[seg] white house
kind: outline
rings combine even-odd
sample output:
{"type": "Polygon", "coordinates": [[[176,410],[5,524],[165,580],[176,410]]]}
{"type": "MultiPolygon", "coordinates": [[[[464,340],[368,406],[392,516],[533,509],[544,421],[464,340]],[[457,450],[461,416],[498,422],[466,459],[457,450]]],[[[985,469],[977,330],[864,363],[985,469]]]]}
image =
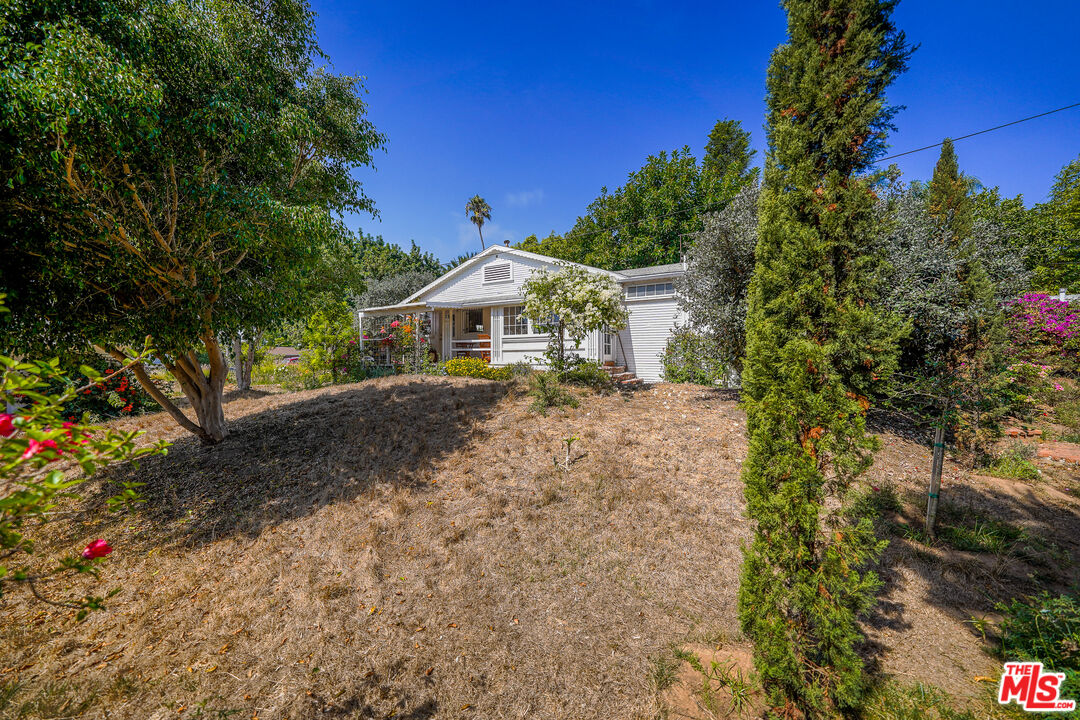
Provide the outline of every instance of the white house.
{"type": "MultiPolygon", "coordinates": [[[[462,356],[480,356],[497,366],[523,361],[538,362],[547,345],[549,335],[538,332],[523,314],[522,284],[537,270],[558,268],[572,263],[506,246],[493,246],[456,267],[397,305],[363,309],[360,318],[431,312],[430,343],[440,360],[462,356]]],[[[660,357],[674,328],[686,320],[675,299],[674,280],[686,271],[682,263],[613,272],[582,265],[588,271],[610,276],[625,289],[625,303],[629,313],[628,327],[616,334],[595,331],[575,351],[586,358],[623,367],[646,382],[660,381],[662,372],[660,357]]]]}

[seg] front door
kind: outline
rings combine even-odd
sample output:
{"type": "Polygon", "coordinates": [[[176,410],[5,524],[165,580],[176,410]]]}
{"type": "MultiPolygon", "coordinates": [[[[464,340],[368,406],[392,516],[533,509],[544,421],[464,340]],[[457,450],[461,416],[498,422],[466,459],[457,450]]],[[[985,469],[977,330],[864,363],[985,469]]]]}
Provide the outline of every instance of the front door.
{"type": "Polygon", "coordinates": [[[615,358],[614,353],[614,347],[615,339],[613,335],[605,325],[601,332],[601,363],[610,362],[614,362],[615,358]]]}

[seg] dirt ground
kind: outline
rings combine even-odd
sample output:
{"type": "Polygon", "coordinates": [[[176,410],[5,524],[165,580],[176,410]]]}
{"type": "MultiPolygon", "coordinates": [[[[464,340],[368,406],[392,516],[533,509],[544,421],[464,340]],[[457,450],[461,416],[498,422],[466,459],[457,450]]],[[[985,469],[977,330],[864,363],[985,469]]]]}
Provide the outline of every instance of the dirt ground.
{"type": "MultiPolygon", "coordinates": [[[[105,480],[86,486],[86,497],[47,545],[59,553],[104,536],[115,548],[94,591],[121,588],[107,608],[78,625],[52,608],[10,597],[0,609],[0,717],[175,718],[648,718],[688,714],[671,706],[671,683],[687,682],[685,668],[670,672],[676,647],[708,648],[739,640],[735,606],[741,543],[748,535],[738,471],[746,450],[744,415],[722,390],[663,384],[625,395],[583,398],[581,407],[539,416],[528,411],[529,399],[501,384],[456,378],[397,377],[313,391],[232,395],[226,407],[233,435],[222,445],[205,449],[161,414],[117,422],[175,442],[167,456],[112,470],[105,480]],[[146,504],[135,515],[107,516],[102,506],[114,480],[145,481],[146,504]],[[572,436],[570,469],[558,467],[572,436]]],[[[875,670],[907,682],[926,681],[960,697],[976,696],[1001,667],[985,650],[979,618],[991,617],[995,602],[1042,586],[1064,588],[1076,582],[1080,518],[1076,470],[1053,465],[1033,484],[973,476],[950,463],[942,493],[944,522],[988,516],[1024,527],[1029,544],[1008,553],[961,552],[904,539],[903,523],[917,523],[930,462],[928,447],[888,432],[867,484],[894,487],[906,505],[885,524],[892,540],[880,570],[885,583],[877,613],[867,621],[867,658],[875,670]]]]}

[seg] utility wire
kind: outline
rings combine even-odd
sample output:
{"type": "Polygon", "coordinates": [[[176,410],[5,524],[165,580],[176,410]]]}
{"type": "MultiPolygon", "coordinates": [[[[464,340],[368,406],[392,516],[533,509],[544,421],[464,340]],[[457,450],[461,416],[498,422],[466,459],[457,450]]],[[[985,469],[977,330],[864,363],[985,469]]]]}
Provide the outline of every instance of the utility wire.
{"type": "MultiPolygon", "coordinates": [[[[980,135],[1025,122],[1042,117],[1073,108],[1080,107],[1080,102],[1076,103],[1038,114],[978,131],[954,138],[950,138],[953,142],[980,135]]],[[[874,162],[878,163],[912,154],[941,146],[944,141],[885,157],[874,162]]]]}
{"type": "MultiPolygon", "coordinates": [[[[622,224],[605,227],[600,227],[588,232],[575,233],[573,229],[564,234],[564,238],[574,238],[589,237],[623,228],[628,228],[647,221],[661,220],[673,216],[712,209],[705,205],[690,207],[656,216],[641,219],[622,224]]],[[[984,134],[1074,108],[1080,107],[1079,102],[1002,124],[950,139],[954,142],[984,134]]],[[[873,162],[875,164],[942,146],[943,141],[882,158],[873,162]]]]}

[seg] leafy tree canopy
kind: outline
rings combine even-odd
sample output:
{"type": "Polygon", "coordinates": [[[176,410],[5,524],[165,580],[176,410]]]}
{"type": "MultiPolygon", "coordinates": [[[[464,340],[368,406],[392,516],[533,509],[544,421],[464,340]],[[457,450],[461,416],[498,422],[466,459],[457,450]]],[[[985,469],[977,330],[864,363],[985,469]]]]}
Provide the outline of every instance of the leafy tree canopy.
{"type": "Polygon", "coordinates": [[[198,422],[188,419],[165,398],[154,397],[185,427],[211,443],[227,435],[220,400],[226,370],[217,337],[266,326],[297,309],[324,248],[341,244],[346,233],[332,212],[374,210],[350,171],[369,162],[385,141],[366,118],[359,77],[335,76],[312,66],[319,54],[310,7],[302,0],[271,2],[220,0],[103,0],[62,4],[23,0],[5,4],[0,17],[0,104],[6,109],[0,118],[0,206],[4,211],[3,287],[9,291],[13,317],[8,344],[17,347],[91,340],[118,355],[148,334],[195,409],[198,422]],[[211,360],[209,377],[197,363],[197,343],[211,360]]]}
{"type": "Polygon", "coordinates": [[[749,135],[738,122],[725,120],[714,127],[704,162],[699,163],[688,147],[647,157],[644,167],[630,173],[625,184],[611,192],[605,187],[566,235],[552,234],[542,240],[533,234],[519,244],[519,248],[604,269],[615,270],[678,262],[692,239],[689,235],[702,229],[702,217],[707,212],[722,209],[741,188],[756,179],[757,169],[748,169],[753,153],[749,148],[749,135]]]}

